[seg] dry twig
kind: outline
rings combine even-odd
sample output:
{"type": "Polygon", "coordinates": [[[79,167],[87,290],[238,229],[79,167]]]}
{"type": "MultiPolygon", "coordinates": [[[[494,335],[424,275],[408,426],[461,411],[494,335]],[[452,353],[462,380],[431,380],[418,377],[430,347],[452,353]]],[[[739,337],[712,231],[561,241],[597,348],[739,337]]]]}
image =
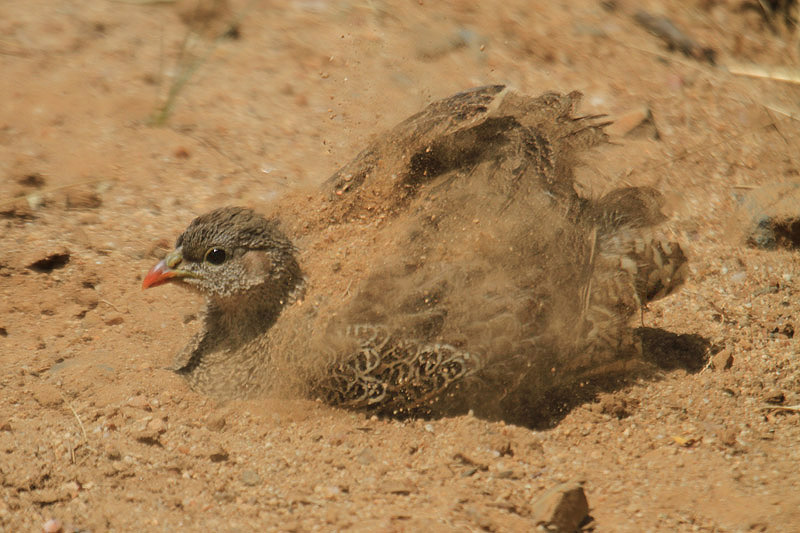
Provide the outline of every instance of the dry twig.
{"type": "MultiPolygon", "coordinates": [[[[77,421],[80,428],[83,436],[84,442],[88,442],[87,434],[84,426],[80,418],[75,409],[74,409],[69,401],[63,393],[61,393],[62,398],[65,404],[70,410],[74,416],[77,421]]],[[[73,463],[74,461],[74,454],[73,456],[73,463]]]]}
{"type": "Polygon", "coordinates": [[[796,405],[788,406],[770,405],[766,405],[762,406],[762,409],[767,410],[784,411],[800,413],[800,404],[796,405]]]}

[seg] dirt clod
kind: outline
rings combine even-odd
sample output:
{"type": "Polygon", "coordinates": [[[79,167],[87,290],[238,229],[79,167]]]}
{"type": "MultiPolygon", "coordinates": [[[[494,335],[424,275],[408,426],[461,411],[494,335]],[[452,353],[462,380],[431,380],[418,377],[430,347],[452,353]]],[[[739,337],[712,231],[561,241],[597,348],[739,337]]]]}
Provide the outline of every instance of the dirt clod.
{"type": "Polygon", "coordinates": [[[43,407],[53,408],[59,406],[63,401],[63,396],[58,387],[48,383],[41,383],[34,391],[33,395],[36,401],[43,407]]]}

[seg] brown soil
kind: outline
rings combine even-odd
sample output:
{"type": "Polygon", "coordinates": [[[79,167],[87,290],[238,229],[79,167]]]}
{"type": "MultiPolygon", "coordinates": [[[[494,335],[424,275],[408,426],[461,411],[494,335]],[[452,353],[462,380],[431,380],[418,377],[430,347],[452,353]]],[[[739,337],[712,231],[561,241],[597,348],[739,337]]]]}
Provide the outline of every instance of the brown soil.
{"type": "MultiPolygon", "coordinates": [[[[534,528],[533,501],[564,480],[583,480],[595,531],[797,531],[800,520],[800,412],[800,367],[795,329],[800,311],[800,262],[796,251],[761,251],[742,245],[742,221],[735,216],[738,194],[763,184],[799,180],[798,85],[735,75],[721,64],[799,65],[797,26],[765,22],[760,2],[648,2],[650,11],[667,14],[702,46],[716,51],[716,67],[705,53],[687,56],[670,50],[633,20],[639,2],[498,2],[232,2],[230,13],[241,16],[237,31],[206,54],[207,41],[190,43],[190,51],[205,57],[162,128],[148,124],[174,74],[194,3],[137,5],[106,0],[3,2],[0,8],[0,321],[0,531],[39,531],[52,518],[66,531],[329,531],[525,531],[534,528]],[[673,233],[692,257],[691,277],[684,290],[651,306],[639,331],[656,371],[596,395],[556,398],[553,422],[530,428],[468,416],[430,420],[376,419],[302,400],[280,399],[218,404],[193,392],[165,367],[198,326],[199,299],[172,287],[142,292],[141,277],[195,215],[224,204],[264,207],[291,188],[321,183],[380,133],[434,100],[470,86],[504,82],[527,94],[581,90],[584,113],[607,113],[638,124],[637,111],[647,106],[653,119],[614,139],[616,146],[587,159],[583,181],[596,194],[622,184],[654,186],[669,196],[673,233]]],[[[226,27],[226,10],[209,10],[196,29],[208,36],[226,27]]]]}

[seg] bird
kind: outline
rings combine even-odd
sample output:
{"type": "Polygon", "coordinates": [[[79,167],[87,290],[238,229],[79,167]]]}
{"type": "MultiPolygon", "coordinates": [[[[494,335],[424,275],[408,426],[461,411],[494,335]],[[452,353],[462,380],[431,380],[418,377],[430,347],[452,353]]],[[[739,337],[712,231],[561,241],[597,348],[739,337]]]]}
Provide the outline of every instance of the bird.
{"type": "Polygon", "coordinates": [[[221,207],[194,219],[176,241],[175,248],[144,276],[143,289],[173,283],[205,295],[206,305],[202,328],[179,354],[173,367],[197,391],[223,400],[269,395],[295,394],[341,407],[394,416],[449,414],[468,411],[503,417],[523,412],[552,391],[587,376],[620,368],[640,354],[629,319],[651,302],[676,292],[688,276],[687,258],[679,244],[668,239],[660,228],[664,221],[662,193],[651,187],[621,187],[595,199],[579,193],[574,173],[582,154],[607,142],[602,115],[575,116],[581,93],[524,96],[500,84],[467,90],[435,102],[382,135],[322,184],[321,191],[289,193],[264,215],[245,207],[221,207]]]}

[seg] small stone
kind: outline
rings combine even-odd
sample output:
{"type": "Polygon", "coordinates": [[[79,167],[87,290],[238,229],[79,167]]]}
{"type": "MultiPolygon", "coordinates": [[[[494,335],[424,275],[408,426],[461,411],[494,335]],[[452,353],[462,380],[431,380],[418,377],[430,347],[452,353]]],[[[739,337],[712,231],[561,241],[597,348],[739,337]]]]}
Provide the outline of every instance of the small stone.
{"type": "Polygon", "coordinates": [[[589,511],[588,502],[581,484],[573,481],[553,487],[535,501],[531,507],[531,515],[536,525],[542,525],[551,530],[569,532],[577,530],[580,524],[587,518],[589,511]]]}
{"type": "Polygon", "coordinates": [[[63,525],[59,520],[55,519],[49,519],[43,524],[42,529],[42,533],[63,533],[63,525]]]}
{"type": "Polygon", "coordinates": [[[144,427],[133,431],[131,433],[134,439],[143,444],[154,446],[160,446],[159,437],[164,432],[159,430],[162,428],[157,425],[159,424],[151,425],[153,420],[148,420],[144,427]]]}
{"type": "Polygon", "coordinates": [[[431,424],[425,424],[424,428],[425,430],[426,431],[430,433],[434,433],[434,426],[431,424]]]}
{"type": "Polygon", "coordinates": [[[731,368],[733,364],[734,358],[729,348],[725,348],[713,356],[711,361],[712,365],[715,370],[726,370],[731,368]]]}
{"type": "Polygon", "coordinates": [[[129,398],[126,404],[131,407],[148,411],[151,411],[152,409],[150,402],[145,396],[141,395],[137,395],[129,398]]]}
{"type": "Polygon", "coordinates": [[[32,193],[25,195],[25,199],[28,203],[28,207],[35,211],[40,208],[44,206],[45,202],[44,197],[41,193],[37,192],[32,192],[32,193]]]}
{"type": "Polygon", "coordinates": [[[209,459],[213,462],[221,462],[229,460],[229,453],[225,449],[218,445],[212,446],[212,448],[209,454],[208,453],[209,459]]]}
{"type": "Polygon", "coordinates": [[[244,485],[249,486],[256,486],[261,484],[262,480],[260,476],[256,471],[252,470],[244,470],[240,476],[240,480],[244,485]]]}
{"type": "Polygon", "coordinates": [[[736,445],[737,441],[738,434],[738,430],[732,427],[728,427],[720,430],[717,435],[721,444],[728,447],[732,447],[736,445]]]}
{"type": "Polygon", "coordinates": [[[672,439],[678,446],[686,448],[690,448],[698,444],[701,440],[694,437],[686,437],[679,435],[673,435],[672,439]]]}
{"type": "Polygon", "coordinates": [[[226,424],[226,420],[224,414],[218,412],[210,414],[206,422],[206,427],[213,431],[222,431],[226,424]]]}
{"type": "Polygon", "coordinates": [[[166,424],[164,420],[160,418],[154,418],[147,423],[146,429],[151,432],[156,433],[154,434],[160,435],[166,432],[167,428],[166,424]]]}

